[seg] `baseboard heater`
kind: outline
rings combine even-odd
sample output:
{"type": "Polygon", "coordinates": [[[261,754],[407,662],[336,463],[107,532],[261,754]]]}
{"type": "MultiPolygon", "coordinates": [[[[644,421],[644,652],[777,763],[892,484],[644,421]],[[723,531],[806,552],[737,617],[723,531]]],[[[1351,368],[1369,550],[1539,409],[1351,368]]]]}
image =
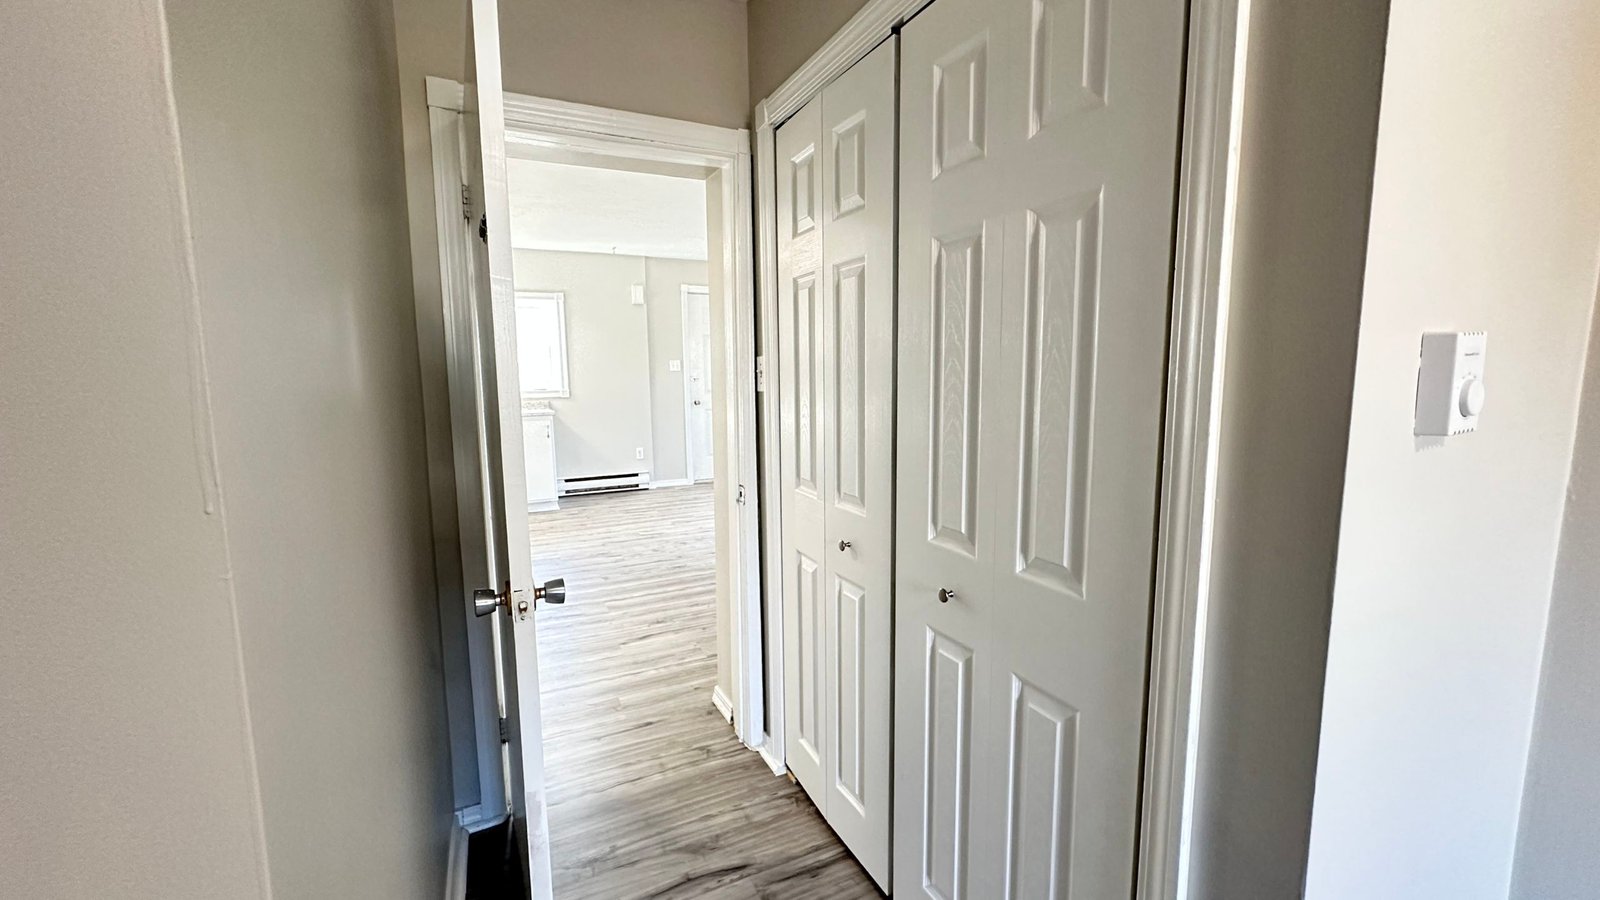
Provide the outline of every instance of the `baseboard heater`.
{"type": "Polygon", "coordinates": [[[564,496],[608,492],[647,489],[650,480],[648,471],[602,475],[565,478],[560,479],[560,494],[564,496]]]}

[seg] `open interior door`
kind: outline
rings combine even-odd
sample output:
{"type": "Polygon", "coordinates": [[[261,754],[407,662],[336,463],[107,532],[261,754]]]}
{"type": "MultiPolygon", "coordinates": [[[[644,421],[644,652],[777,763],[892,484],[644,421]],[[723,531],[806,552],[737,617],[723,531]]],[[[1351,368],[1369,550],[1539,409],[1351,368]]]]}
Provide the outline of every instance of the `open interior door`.
{"type": "MultiPolygon", "coordinates": [[[[453,377],[452,396],[453,414],[458,471],[476,466],[476,478],[458,478],[458,491],[482,494],[480,523],[462,521],[462,533],[481,523],[485,552],[474,563],[464,558],[469,582],[477,575],[473,598],[474,612],[493,621],[494,681],[499,709],[506,805],[529,898],[548,900],[552,895],[539,706],[539,694],[533,610],[536,599],[526,527],[526,492],[522,464],[521,397],[517,359],[497,0],[464,0],[467,19],[466,63],[460,134],[465,239],[464,290],[447,314],[447,341],[453,377]]],[[[463,508],[480,506],[474,495],[463,508]]]]}

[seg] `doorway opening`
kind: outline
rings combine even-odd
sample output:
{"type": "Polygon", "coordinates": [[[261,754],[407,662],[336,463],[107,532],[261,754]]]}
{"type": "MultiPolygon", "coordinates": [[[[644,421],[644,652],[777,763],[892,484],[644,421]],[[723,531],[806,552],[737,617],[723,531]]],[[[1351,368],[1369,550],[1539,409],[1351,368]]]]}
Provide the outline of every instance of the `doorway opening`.
{"type": "Polygon", "coordinates": [[[561,898],[649,896],[668,890],[751,887],[766,896],[803,896],[820,882],[842,896],[869,896],[867,878],[799,790],[752,750],[766,740],[756,519],[754,306],[750,295],[749,210],[732,186],[750,183],[746,134],[507,95],[507,170],[529,548],[536,580],[565,579],[564,603],[543,602],[533,611],[543,742],[544,793],[553,889],[561,898]],[[632,118],[632,127],[694,129],[674,144],[657,131],[644,143],[617,140],[618,121],[632,118]],[[725,138],[731,148],[725,156],[684,146],[725,138]]]}

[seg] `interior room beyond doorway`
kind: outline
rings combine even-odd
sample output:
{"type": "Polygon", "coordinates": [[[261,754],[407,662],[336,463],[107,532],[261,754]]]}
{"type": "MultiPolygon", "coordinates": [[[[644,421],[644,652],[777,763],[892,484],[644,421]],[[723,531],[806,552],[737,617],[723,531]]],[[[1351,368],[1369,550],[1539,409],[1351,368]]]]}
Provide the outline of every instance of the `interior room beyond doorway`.
{"type": "Polygon", "coordinates": [[[727,613],[729,559],[719,535],[718,499],[729,491],[722,387],[736,377],[729,366],[718,264],[720,193],[704,173],[677,166],[630,167],[626,162],[514,145],[508,171],[530,549],[536,579],[565,579],[565,603],[542,603],[535,612],[553,887],[558,898],[751,895],[775,897],[877,897],[879,892],[802,793],[735,735],[727,613]]]}

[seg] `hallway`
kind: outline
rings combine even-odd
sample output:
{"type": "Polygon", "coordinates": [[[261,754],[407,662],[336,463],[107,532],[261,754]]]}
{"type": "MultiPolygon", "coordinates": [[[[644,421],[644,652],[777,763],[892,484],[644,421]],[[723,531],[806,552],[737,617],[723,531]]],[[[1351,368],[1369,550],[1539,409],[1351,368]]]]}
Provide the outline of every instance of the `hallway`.
{"type": "Polygon", "coordinates": [[[563,499],[561,511],[529,515],[535,579],[566,577],[569,598],[565,606],[542,606],[537,617],[554,882],[558,900],[653,898],[872,898],[880,895],[797,786],[772,774],[760,757],[744,748],[710,702],[716,671],[712,486],[698,486],[563,499]]]}

